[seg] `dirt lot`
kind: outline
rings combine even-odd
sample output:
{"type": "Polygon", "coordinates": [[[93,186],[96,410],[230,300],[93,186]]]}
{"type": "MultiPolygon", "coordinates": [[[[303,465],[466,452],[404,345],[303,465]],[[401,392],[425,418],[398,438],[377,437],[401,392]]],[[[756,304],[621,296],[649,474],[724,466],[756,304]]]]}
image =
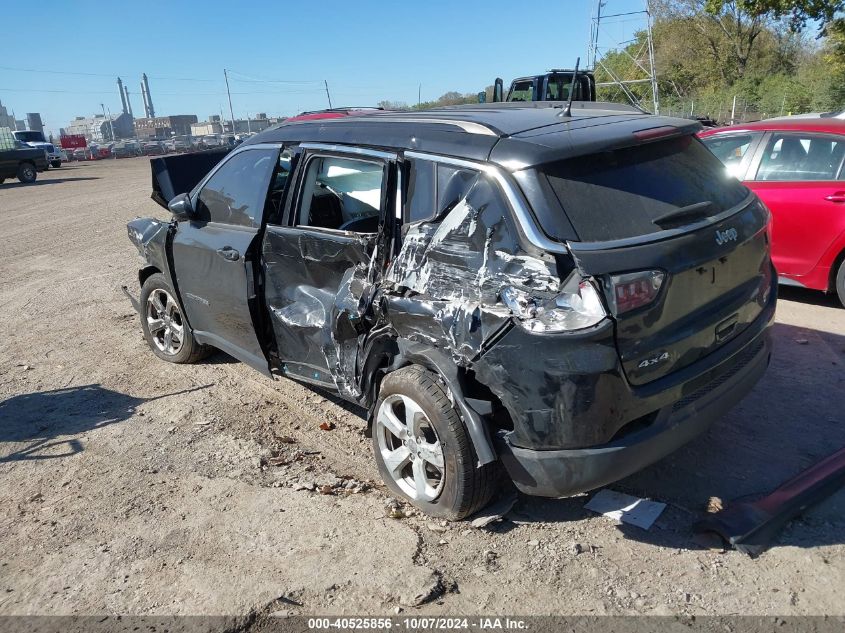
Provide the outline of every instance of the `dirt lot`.
{"type": "Polygon", "coordinates": [[[388,496],[379,482],[359,412],[324,394],[286,380],[273,382],[220,353],[196,366],[174,366],[157,360],[144,344],[137,318],[119,287],[136,285],[136,253],[126,237],[125,222],[137,215],[164,214],[149,198],[150,170],[144,158],[72,165],[40,175],[36,185],[0,185],[0,497],[0,614],[244,614],[251,612],[391,614],[402,613],[623,614],[845,614],[845,494],[840,493],[789,526],[776,544],[758,559],[700,547],[692,538],[691,526],[711,495],[729,499],[768,489],[845,444],[845,311],[820,294],[783,290],[774,333],[777,348],[769,372],[749,397],[706,435],[648,470],[618,483],[614,489],[667,502],[668,507],[651,531],[615,523],[582,509],[589,496],[553,501],[520,497],[506,521],[478,530],[466,523],[440,524],[420,515],[395,520],[384,515],[388,496]],[[267,459],[281,455],[290,465],[266,465],[267,459]],[[334,422],[334,431],[319,430],[324,421],[334,422]]]}

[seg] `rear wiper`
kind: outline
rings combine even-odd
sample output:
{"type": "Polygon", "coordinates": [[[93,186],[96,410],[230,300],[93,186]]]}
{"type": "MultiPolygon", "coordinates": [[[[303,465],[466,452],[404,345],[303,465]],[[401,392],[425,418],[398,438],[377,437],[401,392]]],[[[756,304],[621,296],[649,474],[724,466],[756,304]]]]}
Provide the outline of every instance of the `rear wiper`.
{"type": "Polygon", "coordinates": [[[712,201],[704,201],[678,208],[655,218],[651,221],[662,228],[664,224],[675,224],[681,220],[687,220],[699,217],[705,217],[709,208],[713,205],[712,201]]]}

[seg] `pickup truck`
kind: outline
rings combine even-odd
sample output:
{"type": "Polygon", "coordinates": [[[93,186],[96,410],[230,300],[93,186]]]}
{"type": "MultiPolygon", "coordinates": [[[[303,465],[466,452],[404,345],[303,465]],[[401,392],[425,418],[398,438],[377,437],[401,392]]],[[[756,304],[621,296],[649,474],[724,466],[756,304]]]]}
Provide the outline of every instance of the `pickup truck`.
{"type": "Polygon", "coordinates": [[[47,152],[48,165],[57,168],[61,167],[63,160],[61,148],[47,141],[42,132],[31,130],[19,131],[12,132],[15,139],[31,147],[43,150],[47,152]]]}
{"type": "MultiPolygon", "coordinates": [[[[519,102],[524,101],[568,101],[574,69],[552,69],[545,73],[513,79],[507,95],[503,98],[503,84],[500,78],[495,79],[493,101],[519,102]]],[[[596,101],[596,88],[595,79],[592,71],[578,70],[574,101],[596,101]]]]}
{"type": "Polygon", "coordinates": [[[22,183],[33,183],[37,177],[37,172],[45,171],[49,165],[45,150],[31,147],[17,140],[13,149],[0,149],[0,185],[5,179],[15,177],[22,183]]]}

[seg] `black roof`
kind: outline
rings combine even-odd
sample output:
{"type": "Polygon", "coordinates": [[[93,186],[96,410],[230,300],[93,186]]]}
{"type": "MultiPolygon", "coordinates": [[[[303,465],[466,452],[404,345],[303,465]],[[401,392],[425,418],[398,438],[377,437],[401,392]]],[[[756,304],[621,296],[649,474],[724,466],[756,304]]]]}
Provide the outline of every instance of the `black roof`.
{"type": "Polygon", "coordinates": [[[332,119],[321,119],[279,124],[260,133],[244,143],[317,142],[335,144],[347,144],[385,149],[429,152],[480,161],[489,160],[503,164],[509,163],[527,166],[576,155],[625,140],[630,144],[636,141],[632,134],[640,130],[666,126],[677,127],[679,132],[693,132],[701,126],[693,121],[654,116],[632,107],[620,104],[593,102],[573,102],[571,117],[560,117],[564,102],[510,102],[441,107],[422,111],[379,112],[332,119]]]}

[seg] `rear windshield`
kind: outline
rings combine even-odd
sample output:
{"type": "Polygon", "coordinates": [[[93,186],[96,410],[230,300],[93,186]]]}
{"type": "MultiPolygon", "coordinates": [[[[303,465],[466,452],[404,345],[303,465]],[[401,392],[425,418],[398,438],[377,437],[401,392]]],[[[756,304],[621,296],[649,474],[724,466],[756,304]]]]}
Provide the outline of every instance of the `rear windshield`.
{"type": "MultiPolygon", "coordinates": [[[[599,241],[629,238],[662,231],[653,221],[677,209],[709,201],[704,216],[716,215],[739,204],[748,194],[748,190],[734,178],[727,175],[721,162],[692,135],[677,138],[575,158],[544,165],[538,169],[546,178],[581,240],[586,241],[599,241]]],[[[561,226],[543,227],[549,235],[564,235],[566,230],[565,220],[560,221],[561,226]]]]}

